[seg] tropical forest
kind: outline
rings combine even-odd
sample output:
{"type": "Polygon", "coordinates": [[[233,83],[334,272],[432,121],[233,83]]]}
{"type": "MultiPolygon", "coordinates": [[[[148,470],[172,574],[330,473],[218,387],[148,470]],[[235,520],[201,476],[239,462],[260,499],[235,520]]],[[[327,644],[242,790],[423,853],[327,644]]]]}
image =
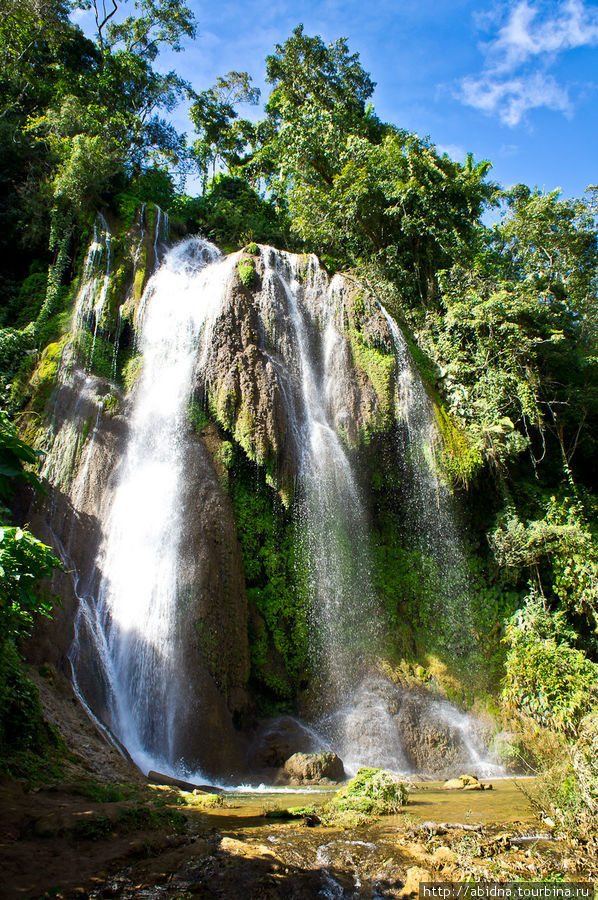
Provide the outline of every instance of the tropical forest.
{"type": "Polygon", "coordinates": [[[0,896],[8,898],[409,898],[438,883],[511,886],[492,897],[593,897],[598,860],[598,185],[572,199],[557,187],[498,183],[491,160],[451,151],[375,111],[375,82],[339,24],[333,41],[299,23],[269,49],[259,77],[243,59],[209,84],[169,68],[202,39],[202,7],[179,0],[0,0],[0,896]],[[529,883],[544,883],[544,894],[521,893],[529,883]]]}

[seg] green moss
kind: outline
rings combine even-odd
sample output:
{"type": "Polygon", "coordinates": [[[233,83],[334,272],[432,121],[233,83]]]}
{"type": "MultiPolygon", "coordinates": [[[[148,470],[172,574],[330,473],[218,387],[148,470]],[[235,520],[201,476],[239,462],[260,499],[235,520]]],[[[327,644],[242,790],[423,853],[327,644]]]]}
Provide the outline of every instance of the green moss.
{"type": "Polygon", "coordinates": [[[283,818],[297,818],[315,814],[324,825],[346,828],[351,828],[370,823],[380,816],[397,814],[406,804],[408,796],[406,785],[397,781],[395,777],[382,769],[374,768],[360,768],[355,777],[336,793],[331,800],[320,806],[294,807],[266,814],[270,817],[283,818]]]}
{"type": "Polygon", "coordinates": [[[147,250],[144,241],[141,247],[133,282],[133,296],[135,305],[137,305],[143,293],[147,275],[147,250]]]}
{"type": "Polygon", "coordinates": [[[245,248],[245,252],[254,256],[259,255],[259,246],[254,242],[250,242],[245,248]]]}
{"type": "Polygon", "coordinates": [[[99,325],[105,328],[114,333],[118,323],[118,312],[119,308],[125,301],[133,280],[133,260],[128,254],[122,260],[113,273],[110,282],[109,293],[99,325]]]}
{"type": "Polygon", "coordinates": [[[267,487],[259,471],[252,466],[243,454],[236,452],[232,461],[230,491],[242,551],[248,598],[253,611],[250,617],[251,686],[262,712],[267,713],[293,709],[300,682],[304,679],[307,666],[307,612],[308,600],[307,579],[292,515],[286,510],[273,490],[267,487]]]}
{"type": "Polygon", "coordinates": [[[328,805],[330,809],[341,811],[350,810],[376,815],[386,815],[398,812],[407,803],[407,790],[405,784],[396,781],[396,777],[380,768],[373,768],[361,767],[355,777],[336,793],[328,805]]]}
{"type": "Polygon", "coordinates": [[[235,439],[247,454],[248,458],[260,464],[264,461],[254,443],[255,433],[255,421],[253,412],[247,403],[242,403],[238,414],[235,421],[234,434],[235,439]]]}
{"type": "Polygon", "coordinates": [[[114,361],[114,345],[99,329],[95,336],[86,328],[79,336],[77,343],[77,352],[83,364],[92,373],[100,377],[108,379],[112,376],[114,361]]]}
{"type": "Polygon", "coordinates": [[[110,418],[118,414],[120,407],[120,395],[116,391],[112,390],[104,397],[103,408],[103,413],[105,417],[110,418]]]}
{"type": "Polygon", "coordinates": [[[123,367],[122,372],[122,377],[125,393],[130,393],[142,373],[143,361],[142,354],[138,354],[131,357],[123,367]]]}
{"type": "Polygon", "coordinates": [[[195,433],[200,434],[209,423],[210,421],[210,417],[204,408],[200,405],[195,397],[193,397],[189,404],[187,413],[190,426],[195,433]]]}
{"type": "MultiPolygon", "coordinates": [[[[366,341],[362,333],[353,327],[349,327],[348,334],[350,341],[355,365],[365,373],[373,387],[379,402],[379,414],[376,422],[372,423],[374,431],[385,431],[389,429],[394,419],[394,380],[396,365],[395,353],[373,345],[366,341]]],[[[366,435],[362,434],[362,438],[367,440],[366,435]]]]}
{"type": "Polygon", "coordinates": [[[234,462],[234,449],[233,444],[229,441],[223,441],[220,446],[218,454],[220,460],[226,469],[231,469],[234,462]]]}
{"type": "Polygon", "coordinates": [[[197,807],[201,809],[210,809],[221,808],[225,806],[224,798],[221,795],[205,793],[181,791],[180,803],[186,806],[193,807],[197,807]]]}
{"type": "Polygon", "coordinates": [[[241,282],[245,287],[250,288],[254,285],[255,277],[256,273],[254,260],[243,255],[237,266],[238,275],[241,282]]]}
{"type": "Polygon", "coordinates": [[[60,341],[48,345],[43,352],[29,382],[29,387],[32,397],[32,410],[42,413],[56,385],[62,357],[66,342],[66,337],[60,341]]]}

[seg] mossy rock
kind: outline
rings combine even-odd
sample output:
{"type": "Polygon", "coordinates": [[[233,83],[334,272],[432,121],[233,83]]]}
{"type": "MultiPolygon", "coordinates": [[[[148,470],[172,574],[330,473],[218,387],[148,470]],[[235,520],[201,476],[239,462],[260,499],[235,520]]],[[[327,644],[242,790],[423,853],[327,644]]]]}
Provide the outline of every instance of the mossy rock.
{"type": "Polygon", "coordinates": [[[141,354],[137,354],[129,359],[127,363],[123,367],[122,375],[125,392],[128,393],[132,390],[141,375],[143,366],[143,359],[141,354]]]}
{"type": "Polygon", "coordinates": [[[378,768],[361,767],[355,777],[336,793],[328,805],[328,809],[332,812],[353,811],[373,816],[386,815],[397,813],[407,802],[407,789],[405,784],[397,780],[395,776],[385,770],[378,768]]]}
{"type": "Polygon", "coordinates": [[[67,338],[63,338],[62,340],[48,345],[42,353],[38,363],[34,370],[29,382],[29,389],[32,395],[31,407],[38,412],[43,412],[56,384],[67,338]]]}
{"type": "Polygon", "coordinates": [[[256,273],[255,264],[252,258],[245,256],[243,256],[239,261],[237,268],[238,275],[241,282],[246,288],[253,288],[256,273]]]}

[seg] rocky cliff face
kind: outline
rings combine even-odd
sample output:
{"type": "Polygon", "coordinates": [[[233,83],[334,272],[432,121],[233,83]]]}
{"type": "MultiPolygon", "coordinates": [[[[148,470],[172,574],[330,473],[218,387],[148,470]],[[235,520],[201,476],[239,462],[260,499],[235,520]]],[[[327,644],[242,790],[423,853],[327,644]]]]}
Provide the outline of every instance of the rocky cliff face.
{"type": "MultiPolygon", "coordinates": [[[[281,622],[295,615],[305,598],[294,597],[271,558],[289,553],[282,536],[271,523],[269,538],[245,541],[243,558],[231,498],[236,502],[235,479],[245,478],[254,465],[254,481],[277,491],[284,505],[292,509],[309,453],[306,422],[315,421],[331,435],[343,467],[360,448],[391,433],[396,424],[400,387],[393,336],[383,312],[361,286],[345,276],[329,278],[313,256],[299,256],[255,245],[221,263],[222,288],[217,306],[198,337],[192,381],[189,385],[190,413],[178,450],[185,462],[180,497],[176,626],[178,702],[173,757],[219,777],[244,770],[245,759],[232,721],[256,711],[250,688],[265,652],[274,680],[283,669],[292,638],[281,622]],[[263,562],[263,597],[268,593],[268,608],[260,607],[257,587],[251,587],[252,603],[247,605],[246,574],[256,569],[250,551],[263,562]],[[318,391],[318,407],[315,413],[309,391],[318,391]],[[242,457],[246,463],[236,467],[230,460],[242,457]]],[[[45,407],[40,398],[40,364],[31,378],[30,431],[47,454],[42,471],[49,493],[36,501],[30,525],[37,535],[58,549],[66,569],[54,577],[52,588],[63,601],[52,622],[40,621],[29,649],[31,660],[74,668],[80,692],[96,715],[111,727],[110,681],[97,655],[97,633],[110,626],[94,614],[102,576],[100,561],[131,428],[131,419],[144,361],[140,349],[140,331],[152,293],[140,294],[161,235],[144,226],[121,241],[128,259],[111,270],[112,237],[104,232],[104,244],[89,254],[77,301],[71,332],[55,345],[54,384],[43,378],[45,407]],[[42,423],[33,417],[42,410],[42,423]]],[[[188,263],[191,292],[198,248],[190,245],[188,263]]],[[[199,287],[195,303],[204,302],[199,287]]],[[[265,525],[255,522],[256,536],[265,525]]],[[[417,717],[409,712],[409,729],[417,717]]],[[[338,461],[331,457],[334,477],[338,461]]]]}
{"type": "Polygon", "coordinates": [[[301,312],[309,335],[310,351],[325,382],[327,415],[348,448],[354,449],[373,432],[390,429],[394,416],[395,366],[392,338],[386,320],[360,285],[339,275],[330,280],[314,256],[293,255],[265,247],[256,247],[255,254],[239,254],[236,274],[213,329],[212,338],[197,374],[199,399],[212,411],[222,428],[231,434],[250,459],[262,466],[286,499],[291,496],[301,461],[301,422],[307,416],[301,386],[302,374],[293,322],[290,289],[298,292],[301,312]]]}

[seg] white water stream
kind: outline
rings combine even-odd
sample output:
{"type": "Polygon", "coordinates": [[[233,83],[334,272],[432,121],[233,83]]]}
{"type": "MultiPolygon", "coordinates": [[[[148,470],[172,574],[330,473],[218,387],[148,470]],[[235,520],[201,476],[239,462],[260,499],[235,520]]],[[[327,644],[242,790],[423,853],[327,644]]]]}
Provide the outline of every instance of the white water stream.
{"type": "Polygon", "coordinates": [[[277,346],[286,367],[288,382],[292,387],[287,396],[287,410],[298,449],[298,528],[307,565],[312,609],[312,640],[322,699],[329,709],[346,703],[354,685],[353,674],[359,664],[358,655],[367,651],[368,642],[374,647],[381,627],[377,602],[370,581],[368,535],[364,505],[344,446],[336,430],[331,409],[331,399],[344,374],[343,342],[336,324],[338,313],[334,289],[314,255],[306,258],[271,250],[265,257],[262,292],[273,304],[277,286],[283,289],[287,315],[287,339],[277,346]]]}
{"type": "MultiPolygon", "coordinates": [[[[104,537],[97,563],[101,576],[97,599],[80,603],[79,612],[92,636],[109,694],[107,704],[111,728],[143,770],[163,762],[172,767],[177,717],[185,695],[178,678],[179,646],[177,629],[178,571],[179,549],[182,537],[181,494],[184,481],[184,438],[187,431],[187,407],[197,352],[202,334],[204,340],[225,295],[229,265],[219,261],[221,253],[210,243],[193,238],[172,249],[148,284],[139,328],[144,367],[135,392],[129,423],[129,436],[110,510],[103,524],[104,537]]],[[[77,645],[72,653],[77,673],[77,645]]]]}

